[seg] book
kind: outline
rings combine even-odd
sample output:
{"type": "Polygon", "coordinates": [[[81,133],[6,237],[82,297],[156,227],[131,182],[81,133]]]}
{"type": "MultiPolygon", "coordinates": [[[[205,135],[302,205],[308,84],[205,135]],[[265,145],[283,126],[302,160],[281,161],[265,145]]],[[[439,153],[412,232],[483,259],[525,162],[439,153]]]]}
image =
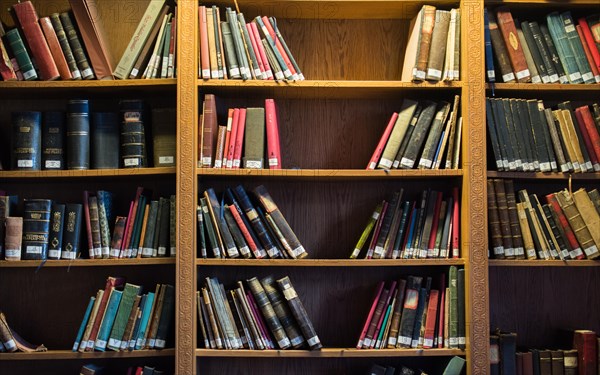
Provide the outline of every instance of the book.
{"type": "MultiPolygon", "coordinates": [[[[414,114],[418,104],[416,101],[405,99],[398,114],[388,139],[385,143],[385,147],[380,155],[382,156],[378,161],[377,168],[391,168],[393,164],[394,158],[398,152],[402,141],[406,135],[409,124],[414,114]]],[[[376,157],[375,153],[370,161],[373,161],[376,157]]]]}
{"type": "MultiPolygon", "coordinates": [[[[132,67],[128,76],[129,79],[135,79],[142,76],[149,64],[152,55],[154,51],[154,46],[159,32],[162,25],[162,21],[169,11],[169,7],[167,4],[163,4],[158,15],[152,24],[151,29],[132,67]]],[[[141,24],[144,29],[140,31],[143,35],[146,31],[145,29],[150,23],[145,23],[145,19],[141,18],[138,28],[141,24]]],[[[149,3],[149,7],[145,10],[154,12],[154,8],[151,8],[149,3]]],[[[129,57],[125,57],[125,52],[122,58],[129,59],[129,57]]]]}
{"type": "Polygon", "coordinates": [[[83,208],[82,204],[74,203],[67,203],[65,206],[65,214],[63,230],[63,244],[60,259],[76,259],[80,252],[80,248],[82,213],[83,208]]]}
{"type": "Polygon", "coordinates": [[[42,122],[41,124],[42,112],[28,111],[26,112],[12,112],[11,115],[11,169],[16,170],[40,170],[42,166],[41,147],[42,139],[42,122]]]}
{"type": "Polygon", "coordinates": [[[67,169],[84,170],[90,168],[90,131],[89,104],[89,100],[69,100],[67,107],[66,137],[67,169]]]}
{"type": "Polygon", "coordinates": [[[69,40],[65,29],[60,19],[60,13],[52,13],[49,18],[61,48],[67,67],[73,80],[81,80],[81,73],[79,69],[72,49],[69,43],[69,40]]]}
{"type": "Polygon", "coordinates": [[[213,158],[216,141],[217,131],[217,117],[215,96],[211,94],[205,94],[204,98],[202,118],[200,130],[199,132],[201,137],[199,144],[200,148],[199,159],[199,165],[202,167],[213,167],[213,158]]]}
{"type": "Polygon", "coordinates": [[[64,12],[59,14],[60,21],[63,27],[78,68],[80,72],[82,79],[92,79],[96,77],[90,63],[78,31],[75,27],[71,17],[70,12],[64,12]]]}
{"type": "MultiPolygon", "coordinates": [[[[515,74],[511,65],[511,61],[509,55],[506,44],[504,42],[503,34],[498,25],[498,21],[496,20],[496,16],[493,12],[487,11],[491,43],[493,47],[494,55],[497,61],[501,78],[504,83],[513,82],[516,80],[515,74]]],[[[516,35],[513,34],[515,38],[516,40],[516,35]]]]}
{"type": "Polygon", "coordinates": [[[100,351],[105,351],[108,343],[110,332],[113,326],[119,305],[122,297],[123,291],[112,288],[110,293],[102,319],[101,323],[98,330],[97,337],[94,344],[93,349],[100,351]]]}
{"type": "Polygon", "coordinates": [[[64,157],[65,153],[65,116],[64,112],[56,111],[49,111],[42,114],[42,132],[41,139],[42,169],[64,169],[65,167],[64,157]]]}
{"type": "Polygon", "coordinates": [[[65,204],[52,203],[51,207],[50,222],[49,238],[48,259],[60,259],[61,255],[63,239],[64,226],[65,210],[65,204]]]}
{"type": "Polygon", "coordinates": [[[22,258],[26,260],[46,260],[48,257],[49,235],[50,228],[51,200],[43,199],[26,199],[24,202],[23,227],[23,236],[22,247],[23,249],[22,258]]]}
{"type": "MultiPolygon", "coordinates": [[[[108,341],[106,348],[117,351],[121,350],[121,342],[129,316],[131,312],[135,298],[140,292],[140,286],[128,283],[126,283],[124,287],[118,309],[115,313],[114,322],[108,336],[108,341]]],[[[110,300],[109,305],[108,310],[110,307],[110,300]]]]}
{"type": "Polygon", "coordinates": [[[38,20],[40,25],[53,59],[62,80],[69,80],[74,79],[72,75],[61,47],[61,45],[51,21],[49,17],[43,17],[38,20]]]}
{"type": "Polygon", "coordinates": [[[434,28],[436,25],[435,21],[436,9],[434,6],[424,4],[423,9],[422,19],[419,26],[420,30],[418,45],[417,53],[412,74],[412,80],[424,80],[426,77],[426,73],[427,63],[429,59],[429,55],[431,50],[431,41],[434,28]]]}
{"type": "Polygon", "coordinates": [[[23,217],[6,217],[5,222],[4,256],[6,261],[16,261],[21,260],[22,256],[23,227],[23,217]]]}
{"type": "Polygon", "coordinates": [[[442,79],[444,61],[448,36],[450,32],[449,29],[451,15],[450,11],[436,9],[435,14],[435,25],[431,37],[431,42],[429,55],[427,61],[427,66],[425,80],[438,81],[442,79]]]}
{"type": "Polygon", "coordinates": [[[91,131],[91,169],[115,169],[119,168],[120,158],[120,149],[119,144],[120,140],[118,115],[114,112],[92,112],[91,131]]]}
{"type": "Polygon", "coordinates": [[[15,59],[15,62],[18,63],[19,70],[15,69],[15,70],[20,72],[24,80],[28,81],[37,79],[38,75],[34,67],[30,56],[26,48],[18,28],[14,28],[6,32],[6,39],[15,59]]]}
{"type": "Polygon", "coordinates": [[[174,108],[152,108],[152,139],[154,166],[159,167],[175,166],[176,152],[176,114],[174,108]]]}
{"type": "Polygon", "coordinates": [[[73,352],[77,352],[86,327],[91,315],[92,309],[95,304],[96,298],[95,296],[91,296],[89,301],[79,328],[72,350],[73,352]]]}
{"type": "Polygon", "coordinates": [[[121,133],[120,139],[121,141],[121,166],[125,168],[140,168],[147,167],[147,159],[146,128],[145,107],[143,100],[134,99],[132,100],[121,100],[119,104],[120,109],[121,133]]]}
{"type": "Polygon", "coordinates": [[[277,113],[274,99],[265,99],[265,114],[266,118],[265,122],[266,130],[267,152],[267,161],[270,169],[282,169],[282,164],[280,148],[279,127],[279,123],[277,119],[277,113]]]}

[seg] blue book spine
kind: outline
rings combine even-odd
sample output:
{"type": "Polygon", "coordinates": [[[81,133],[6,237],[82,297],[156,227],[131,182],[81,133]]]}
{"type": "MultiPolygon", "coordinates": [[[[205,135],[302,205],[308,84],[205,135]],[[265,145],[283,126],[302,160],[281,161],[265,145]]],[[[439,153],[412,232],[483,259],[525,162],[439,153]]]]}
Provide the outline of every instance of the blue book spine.
{"type": "Polygon", "coordinates": [[[140,321],[140,323],[135,345],[135,350],[143,349],[145,343],[144,339],[146,331],[147,330],[153,303],[154,301],[155,295],[153,292],[149,292],[146,299],[146,302],[142,311],[142,315],[140,321]]]}
{"type": "Polygon", "coordinates": [[[94,345],[94,349],[100,351],[105,351],[107,345],[107,341],[113,325],[118,308],[122,295],[122,291],[120,291],[113,289],[111,293],[110,297],[98,334],[97,338],[94,345]]]}
{"type": "Polygon", "coordinates": [[[488,82],[492,83],[496,81],[495,78],[495,72],[493,59],[491,37],[489,27],[489,23],[488,12],[487,8],[484,8],[484,37],[485,51],[486,71],[486,75],[488,79],[488,82]]]}
{"type": "Polygon", "coordinates": [[[595,83],[595,79],[588,62],[582,45],[582,42],[577,31],[571,15],[571,11],[567,11],[560,14],[567,39],[574,53],[575,60],[584,83],[595,83]]]}
{"type": "Polygon", "coordinates": [[[420,209],[416,207],[413,211],[411,219],[409,232],[408,234],[408,238],[405,250],[405,254],[404,258],[411,258],[412,254],[410,250],[412,246],[415,229],[418,214],[420,209]]]}
{"type": "Polygon", "coordinates": [[[73,352],[77,352],[88,321],[91,314],[92,309],[96,299],[96,297],[92,296],[89,302],[87,307],[82,321],[73,346],[72,350],[73,352]]]}
{"type": "Polygon", "coordinates": [[[549,31],[552,38],[557,49],[560,60],[570,82],[574,84],[583,82],[583,79],[579,70],[574,54],[574,52],[570,44],[560,16],[557,11],[546,16],[549,31]]]}
{"type": "Polygon", "coordinates": [[[136,320],[133,328],[131,338],[126,344],[125,348],[122,347],[122,349],[133,350],[135,347],[136,340],[140,325],[141,317],[141,312],[143,311],[146,301],[148,294],[143,294],[140,300],[140,302],[138,308],[140,311],[138,312],[138,316],[136,316],[136,320]]]}

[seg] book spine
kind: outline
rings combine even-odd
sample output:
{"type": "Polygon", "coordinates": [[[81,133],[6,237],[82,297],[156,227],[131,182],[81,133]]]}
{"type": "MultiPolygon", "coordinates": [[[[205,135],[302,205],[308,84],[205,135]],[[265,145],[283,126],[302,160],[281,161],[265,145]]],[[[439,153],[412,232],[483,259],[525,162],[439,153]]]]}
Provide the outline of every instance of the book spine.
{"type": "Polygon", "coordinates": [[[44,112],[43,116],[42,131],[42,142],[41,146],[42,150],[42,169],[65,169],[64,159],[65,149],[64,143],[65,135],[65,114],[62,112],[44,112]]]}
{"type": "Polygon", "coordinates": [[[491,12],[488,12],[490,37],[493,48],[494,54],[498,63],[498,67],[500,72],[503,83],[514,82],[515,80],[515,75],[512,70],[509,55],[501,32],[498,26],[495,15],[491,12]]]}
{"type": "Polygon", "coordinates": [[[76,28],[75,28],[69,12],[60,13],[59,17],[65,32],[74,57],[81,75],[82,79],[94,79],[94,72],[91,67],[81,41],[80,36],[76,28]]]}
{"type": "Polygon", "coordinates": [[[558,202],[571,226],[576,237],[583,251],[588,258],[593,259],[599,255],[598,249],[594,242],[593,238],[572,198],[571,194],[566,191],[562,191],[554,194],[558,201],[558,202]]]}
{"type": "Polygon", "coordinates": [[[286,349],[290,347],[291,343],[281,323],[270,302],[264,289],[257,278],[246,280],[254,296],[258,306],[262,312],[268,326],[270,330],[273,334],[280,349],[286,349]]]}
{"type": "Polygon", "coordinates": [[[51,201],[42,199],[25,200],[25,205],[23,219],[23,243],[22,241],[23,253],[22,258],[26,260],[44,260],[48,258],[48,252],[51,208],[51,201]]]}
{"type": "Polygon", "coordinates": [[[548,48],[549,56],[554,65],[558,75],[559,83],[563,84],[565,83],[569,83],[569,79],[558,52],[558,50],[551,35],[547,25],[543,24],[539,25],[540,31],[546,44],[548,48]]]}
{"type": "Polygon", "coordinates": [[[521,43],[519,41],[515,24],[510,12],[506,7],[502,7],[496,10],[496,13],[498,21],[498,25],[503,36],[510,61],[517,80],[519,82],[529,82],[531,79],[531,75],[527,67],[521,43]]]}
{"type": "Polygon", "coordinates": [[[70,100],[67,106],[67,129],[66,133],[67,145],[67,169],[82,170],[89,169],[90,165],[90,131],[89,108],[88,100],[70,100]]]}
{"type": "Polygon", "coordinates": [[[53,203],[51,207],[49,240],[48,259],[60,259],[62,249],[63,239],[64,224],[65,212],[65,205],[63,204],[53,203]]]}
{"type": "Polygon", "coordinates": [[[5,260],[10,261],[16,261],[21,260],[22,256],[23,230],[23,217],[6,217],[5,226],[5,239],[4,243],[5,251],[5,260]]]}
{"type": "Polygon", "coordinates": [[[539,26],[538,22],[529,22],[527,23],[532,35],[534,43],[535,43],[539,52],[548,75],[548,83],[555,83],[559,81],[558,71],[554,62],[551,57],[551,53],[539,26]]]}
{"type": "Polygon", "coordinates": [[[583,79],[580,72],[571,46],[566,33],[560,16],[558,12],[552,12],[546,16],[547,23],[549,32],[556,46],[560,60],[566,73],[568,79],[570,83],[582,83],[583,79]]]}
{"type": "Polygon", "coordinates": [[[66,62],[72,78],[76,80],[81,79],[81,73],[78,67],[66,33],[64,28],[61,22],[59,13],[54,13],[50,16],[50,20],[56,34],[58,40],[66,62]]]}
{"type": "Polygon", "coordinates": [[[117,113],[111,112],[92,112],[92,150],[91,161],[92,169],[115,169],[119,168],[120,155],[119,138],[119,123],[117,113]]]}
{"type": "Polygon", "coordinates": [[[1,39],[0,40],[0,75],[4,81],[12,81],[17,80],[17,76],[15,70],[17,67],[14,66],[9,56],[8,43],[1,39]]]}
{"type": "Polygon", "coordinates": [[[22,75],[23,79],[27,81],[32,80],[36,80],[38,77],[37,73],[32,63],[31,59],[19,32],[17,28],[10,30],[6,33],[6,38],[12,52],[18,65],[19,70],[22,75]]]}
{"type": "Polygon", "coordinates": [[[121,163],[124,168],[142,168],[147,166],[147,157],[146,142],[144,110],[144,103],[140,100],[121,100],[120,105],[121,129],[121,163]]]}
{"type": "Polygon", "coordinates": [[[276,112],[275,101],[272,99],[265,99],[266,130],[267,144],[267,158],[269,169],[281,169],[282,165],[280,148],[279,129],[279,125],[276,112]]]}
{"type": "Polygon", "coordinates": [[[560,19],[569,44],[573,53],[577,67],[581,75],[581,77],[584,83],[596,83],[595,79],[588,62],[580,39],[569,10],[560,14],[560,19]]]}
{"type": "Polygon", "coordinates": [[[414,80],[420,81],[425,79],[427,64],[429,57],[431,41],[435,23],[436,8],[432,6],[423,6],[423,17],[420,29],[420,34],[417,57],[416,58],[416,64],[412,75],[414,80]]]}
{"type": "Polygon", "coordinates": [[[62,259],[76,259],[79,252],[79,247],[81,236],[81,227],[83,204],[74,204],[68,203],[65,208],[64,228],[63,239],[63,245],[60,257],[62,259]]]}
{"type": "Polygon", "coordinates": [[[41,112],[12,112],[11,117],[12,128],[11,137],[12,150],[11,155],[11,169],[16,170],[41,170],[41,141],[42,135],[41,112]]]}
{"type": "Polygon", "coordinates": [[[516,205],[516,198],[514,192],[514,185],[512,180],[504,180],[505,191],[508,214],[509,219],[510,223],[510,229],[515,256],[516,259],[525,259],[525,253],[521,231],[520,229],[518,213],[516,205]]]}

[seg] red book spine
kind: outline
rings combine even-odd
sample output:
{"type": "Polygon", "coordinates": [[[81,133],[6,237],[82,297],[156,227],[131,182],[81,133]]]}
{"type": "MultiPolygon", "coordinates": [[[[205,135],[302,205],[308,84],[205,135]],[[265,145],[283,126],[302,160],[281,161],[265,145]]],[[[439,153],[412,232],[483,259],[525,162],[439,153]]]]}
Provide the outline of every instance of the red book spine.
{"type": "Polygon", "coordinates": [[[380,139],[378,144],[366,168],[368,170],[374,170],[381,156],[387,142],[396,122],[398,117],[398,113],[394,112],[391,117],[385,129],[383,134],[380,139]]]}
{"type": "Polygon", "coordinates": [[[89,258],[94,260],[92,233],[90,216],[89,205],[89,192],[84,190],[83,195],[83,206],[84,216],[86,227],[86,231],[88,240],[89,258]]]}
{"type": "Polygon", "coordinates": [[[384,218],[389,204],[387,204],[389,203],[384,201],[383,204],[382,209],[376,224],[372,239],[371,240],[365,259],[371,259],[373,254],[375,245],[376,245],[382,224],[384,218]]]}
{"type": "Polygon", "coordinates": [[[126,239],[128,228],[130,227],[131,223],[134,201],[130,201],[130,206],[124,227],[122,238],[119,244],[119,248],[120,252],[119,253],[118,258],[122,258],[125,257],[125,253],[126,249],[125,245],[127,238],[126,239]]]}
{"type": "Polygon", "coordinates": [[[397,282],[393,281],[388,294],[386,298],[384,303],[383,308],[382,314],[381,314],[377,323],[377,327],[370,345],[369,348],[372,349],[375,347],[377,339],[379,335],[380,329],[381,331],[383,321],[385,317],[390,302],[396,291],[396,286],[397,282]]]}
{"type": "Polygon", "coordinates": [[[0,74],[4,81],[8,81],[17,80],[17,76],[11,60],[8,55],[8,52],[1,38],[0,41],[0,74]]]}
{"type": "Polygon", "coordinates": [[[498,25],[502,33],[503,37],[512,67],[518,82],[529,82],[531,77],[530,73],[527,66],[525,57],[521,43],[519,41],[514,21],[510,11],[508,8],[502,7],[497,10],[497,19],[498,25]]]}
{"type": "Polygon", "coordinates": [[[264,256],[260,251],[257,246],[248,229],[242,220],[241,216],[237,210],[234,205],[230,205],[229,208],[241,232],[245,239],[248,246],[256,258],[259,259],[264,258],[264,256]]]}
{"type": "Polygon", "coordinates": [[[69,80],[73,79],[73,78],[59,42],[58,38],[49,17],[44,17],[39,20],[40,25],[45,37],[49,47],[51,53],[60,75],[63,80],[69,80]]]}
{"type": "Polygon", "coordinates": [[[38,15],[33,5],[29,0],[25,2],[14,4],[13,8],[31,51],[37,63],[40,74],[42,80],[54,80],[59,78],[60,74],[55,63],[50,50],[38,21],[38,15]]]}
{"type": "Polygon", "coordinates": [[[282,56],[285,63],[293,76],[297,78],[297,73],[286,52],[276,35],[270,21],[268,17],[264,16],[263,15],[262,20],[269,33],[271,37],[275,42],[275,45],[279,52],[282,56]]]}
{"type": "Polygon", "coordinates": [[[243,146],[245,126],[246,116],[246,109],[241,107],[240,111],[238,124],[234,151],[233,156],[233,169],[239,169],[240,167],[241,157],[243,146]]]}
{"type": "Polygon", "coordinates": [[[597,359],[598,353],[596,335],[594,331],[574,331],[573,346],[578,351],[578,363],[579,375],[597,375],[597,359]]]}
{"type": "Polygon", "coordinates": [[[200,54],[201,70],[198,75],[204,79],[210,79],[210,66],[209,57],[208,34],[207,25],[206,6],[199,6],[199,25],[200,47],[200,54]]]}
{"type": "Polygon", "coordinates": [[[265,76],[266,71],[265,66],[263,63],[262,57],[258,48],[257,42],[255,36],[255,35],[252,29],[251,23],[247,23],[246,26],[250,39],[252,47],[252,48],[255,52],[256,57],[257,59],[258,67],[262,74],[262,79],[267,79],[266,74],[265,76]]]}
{"type": "Polygon", "coordinates": [[[442,274],[440,280],[439,309],[438,307],[439,312],[437,321],[438,325],[437,348],[443,348],[444,340],[445,313],[445,292],[446,288],[445,287],[446,283],[445,278],[445,274],[442,274]]]}
{"type": "Polygon", "coordinates": [[[356,347],[357,349],[361,349],[363,345],[363,342],[372,319],[384,286],[384,281],[381,281],[378,285],[375,297],[372,303],[372,305],[364,325],[360,335],[359,340],[356,347]]]}
{"type": "Polygon", "coordinates": [[[594,153],[596,157],[595,163],[592,159],[593,164],[600,162],[600,135],[596,128],[595,123],[588,106],[583,106],[576,109],[576,114],[579,125],[584,136],[583,137],[585,141],[591,159],[594,153]],[[587,134],[587,137],[584,135],[587,134]]]}
{"type": "Polygon", "coordinates": [[[459,198],[459,191],[457,186],[453,190],[453,204],[454,202],[452,225],[452,258],[459,258],[460,254],[459,247],[459,238],[460,228],[459,224],[460,218],[460,212],[459,207],[460,209],[459,198]]]}
{"type": "Polygon", "coordinates": [[[94,343],[97,337],[98,332],[101,324],[102,319],[104,315],[107,303],[110,296],[111,289],[112,289],[121,285],[124,283],[124,279],[120,277],[108,277],[105,286],[104,294],[103,294],[94,323],[93,324],[85,351],[94,351],[94,343]]]}
{"type": "Polygon", "coordinates": [[[429,299],[427,315],[425,326],[425,332],[424,337],[423,348],[432,348],[434,343],[435,326],[437,314],[439,294],[439,290],[431,290],[429,299]]]}
{"type": "Polygon", "coordinates": [[[250,25],[258,47],[258,51],[263,62],[263,63],[267,77],[266,79],[273,80],[273,74],[270,65],[266,56],[266,52],[262,43],[261,40],[257,25],[253,21],[250,25]]]}
{"type": "Polygon", "coordinates": [[[240,117],[240,108],[235,108],[233,112],[233,118],[231,127],[231,131],[229,140],[229,144],[227,147],[227,164],[225,168],[229,169],[233,168],[233,162],[237,137],[237,134],[240,117]]]}
{"type": "Polygon", "coordinates": [[[222,168],[226,168],[226,166],[228,158],[228,152],[231,139],[231,132],[233,121],[234,110],[235,109],[232,108],[228,109],[228,116],[227,123],[225,140],[224,147],[222,164],[222,168]]]}
{"type": "Polygon", "coordinates": [[[431,251],[435,248],[435,242],[439,224],[439,217],[441,206],[442,199],[443,195],[441,192],[437,192],[436,202],[434,208],[434,214],[432,226],[429,240],[428,245],[428,250],[431,251]]]}
{"type": "Polygon", "coordinates": [[[563,229],[566,238],[570,245],[573,250],[571,252],[571,257],[578,259],[584,259],[585,256],[578,242],[572,229],[569,224],[568,220],[566,216],[562,210],[559,203],[554,194],[549,194],[545,196],[548,203],[552,208],[558,217],[559,223],[563,229]]]}
{"type": "Polygon", "coordinates": [[[126,228],[126,239],[122,245],[122,249],[125,252],[124,257],[130,257],[131,255],[129,251],[131,248],[131,244],[133,228],[136,218],[139,201],[144,189],[143,187],[138,187],[136,193],[135,199],[133,203],[133,207],[128,216],[128,220],[126,228]]]}
{"type": "Polygon", "coordinates": [[[600,72],[600,52],[596,46],[593,35],[585,17],[583,17],[578,20],[579,27],[580,25],[581,27],[584,38],[582,38],[582,42],[588,45],[588,48],[592,56],[595,65],[600,72]]]}
{"type": "Polygon", "coordinates": [[[281,169],[280,145],[278,123],[277,119],[275,103],[273,99],[265,99],[266,128],[267,142],[268,164],[270,169],[281,169]]]}
{"type": "Polygon", "coordinates": [[[576,27],[577,32],[582,43],[583,50],[587,60],[590,66],[591,71],[594,76],[596,83],[598,83],[599,75],[599,70],[595,63],[594,59],[590,50],[587,43],[586,43],[582,28],[579,24],[576,27]]]}

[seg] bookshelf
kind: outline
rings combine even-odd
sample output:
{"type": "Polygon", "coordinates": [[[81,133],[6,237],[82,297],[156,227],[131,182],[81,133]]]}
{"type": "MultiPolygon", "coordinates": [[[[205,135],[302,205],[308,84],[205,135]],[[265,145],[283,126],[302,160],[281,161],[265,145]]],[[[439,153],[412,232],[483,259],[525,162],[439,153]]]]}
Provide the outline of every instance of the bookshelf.
{"type": "MultiPolygon", "coordinates": [[[[489,266],[489,296],[490,328],[517,333],[517,347],[572,349],[572,330],[587,329],[598,332],[600,327],[597,317],[600,312],[597,288],[592,287],[600,282],[599,262],[595,260],[505,260],[491,259],[487,262],[489,266]]],[[[486,82],[486,96],[512,98],[541,99],[549,107],[555,108],[557,103],[568,100],[577,106],[596,102],[600,84],[560,84],[496,83],[493,88],[486,82]]],[[[546,194],[565,189],[575,191],[580,188],[592,189],[600,187],[600,176],[597,172],[579,173],[540,173],[500,172],[493,170],[494,162],[488,157],[486,178],[513,179],[515,190],[527,189],[529,193],[536,193],[540,199],[546,194]]],[[[503,1],[489,0],[484,2],[487,9],[493,9],[501,5],[507,5],[514,17],[523,20],[545,22],[545,15],[553,11],[571,10],[574,18],[597,12],[596,2],[584,0],[563,1],[531,0],[515,0],[503,1]]]]}

